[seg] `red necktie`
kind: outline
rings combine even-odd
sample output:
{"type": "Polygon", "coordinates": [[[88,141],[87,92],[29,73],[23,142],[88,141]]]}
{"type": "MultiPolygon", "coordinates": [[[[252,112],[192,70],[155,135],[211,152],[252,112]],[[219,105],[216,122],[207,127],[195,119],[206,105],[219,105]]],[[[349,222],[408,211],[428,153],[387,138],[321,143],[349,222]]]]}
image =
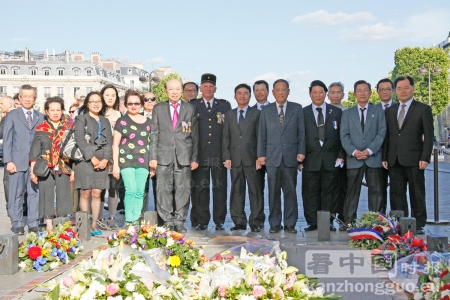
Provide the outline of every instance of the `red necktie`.
{"type": "Polygon", "coordinates": [[[173,117],[172,122],[172,126],[174,131],[176,128],[177,123],[178,119],[178,112],[177,110],[178,104],[171,104],[174,109],[173,117]]]}

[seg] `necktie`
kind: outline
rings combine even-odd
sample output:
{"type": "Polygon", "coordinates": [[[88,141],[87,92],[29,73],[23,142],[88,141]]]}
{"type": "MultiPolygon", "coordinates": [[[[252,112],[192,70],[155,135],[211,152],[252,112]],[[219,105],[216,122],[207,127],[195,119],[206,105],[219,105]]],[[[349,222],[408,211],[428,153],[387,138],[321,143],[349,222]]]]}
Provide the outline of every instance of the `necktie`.
{"type": "Polygon", "coordinates": [[[244,121],[244,117],[243,112],[244,114],[244,110],[240,110],[239,121],[239,127],[241,134],[243,130],[244,121]]]}
{"type": "Polygon", "coordinates": [[[177,110],[178,104],[171,104],[171,105],[174,109],[173,117],[172,122],[172,126],[174,131],[176,128],[177,123],[178,119],[178,112],[177,110]]]}
{"type": "Polygon", "coordinates": [[[324,119],[321,106],[315,109],[318,111],[318,120],[317,118],[318,130],[319,140],[323,142],[324,142],[324,136],[325,132],[324,123],[324,119]]]}
{"type": "Polygon", "coordinates": [[[364,112],[366,108],[360,108],[361,112],[361,124],[362,132],[364,133],[365,120],[364,116],[364,112]]]}
{"type": "Polygon", "coordinates": [[[283,124],[284,118],[285,114],[284,116],[283,107],[284,107],[283,105],[279,105],[280,110],[279,117],[280,123],[283,124]]]}
{"type": "Polygon", "coordinates": [[[27,122],[30,130],[32,127],[32,113],[31,111],[27,111],[27,116],[28,114],[27,118],[27,122]]]}
{"type": "Polygon", "coordinates": [[[386,110],[388,108],[389,104],[384,104],[384,110],[386,110]]]}
{"type": "Polygon", "coordinates": [[[211,107],[210,102],[207,102],[207,108],[208,112],[211,112],[211,107]]]}
{"type": "Polygon", "coordinates": [[[400,130],[401,129],[404,121],[405,115],[405,108],[406,104],[402,104],[401,106],[401,110],[399,114],[398,120],[398,124],[400,130]]]}

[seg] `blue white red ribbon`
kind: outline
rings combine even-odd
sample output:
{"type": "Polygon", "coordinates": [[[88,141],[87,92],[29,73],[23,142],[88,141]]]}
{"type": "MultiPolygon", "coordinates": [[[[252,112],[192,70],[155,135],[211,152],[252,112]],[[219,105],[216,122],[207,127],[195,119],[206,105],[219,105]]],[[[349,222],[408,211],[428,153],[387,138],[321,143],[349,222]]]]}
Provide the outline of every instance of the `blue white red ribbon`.
{"type": "Polygon", "coordinates": [[[356,228],[354,229],[348,229],[347,231],[349,235],[352,240],[369,239],[384,241],[384,237],[383,236],[379,231],[369,228],[356,228]]]}

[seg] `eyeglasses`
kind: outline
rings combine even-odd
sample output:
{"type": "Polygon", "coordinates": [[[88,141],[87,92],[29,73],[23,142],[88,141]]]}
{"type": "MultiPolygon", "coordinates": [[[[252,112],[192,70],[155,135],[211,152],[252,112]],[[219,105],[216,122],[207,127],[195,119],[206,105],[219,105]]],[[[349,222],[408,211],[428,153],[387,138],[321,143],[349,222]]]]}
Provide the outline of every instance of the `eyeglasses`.
{"type": "Polygon", "coordinates": [[[72,114],[76,111],[74,110],[72,110],[68,112],[71,114],[72,114]]]}
{"type": "Polygon", "coordinates": [[[147,97],[149,98],[144,98],[145,103],[146,102],[150,101],[154,102],[156,99],[156,97],[147,97]]]}
{"type": "Polygon", "coordinates": [[[363,89],[365,90],[356,90],[356,93],[361,93],[359,94],[364,93],[368,93],[371,91],[367,89],[363,89]]]}
{"type": "Polygon", "coordinates": [[[189,93],[193,93],[198,91],[195,89],[185,89],[184,91],[189,93]]]}
{"type": "Polygon", "coordinates": [[[142,104],[139,102],[131,102],[127,103],[127,106],[139,106],[142,104]]]}
{"type": "Polygon", "coordinates": [[[393,90],[390,88],[381,88],[383,89],[378,89],[379,92],[390,92],[393,90]]]}

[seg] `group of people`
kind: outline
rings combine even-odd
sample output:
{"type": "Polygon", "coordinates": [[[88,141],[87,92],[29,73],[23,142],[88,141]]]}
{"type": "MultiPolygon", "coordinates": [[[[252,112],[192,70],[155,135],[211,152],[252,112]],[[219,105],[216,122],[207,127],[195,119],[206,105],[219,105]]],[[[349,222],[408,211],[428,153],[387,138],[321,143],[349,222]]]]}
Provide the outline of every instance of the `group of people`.
{"type": "Polygon", "coordinates": [[[207,73],[202,75],[200,85],[175,79],[164,83],[168,101],[156,104],[156,95],[129,90],[120,98],[114,85],[107,85],[99,92],[93,91],[86,95],[76,92],[77,103],[69,107],[69,115],[65,115],[64,101],[59,96],[46,99],[43,114],[35,110],[36,88],[24,84],[19,91],[20,108],[12,109],[15,100],[7,96],[0,99],[8,114],[2,119],[4,147],[3,156],[9,178],[8,209],[14,234],[24,234],[23,209],[24,195],[27,194],[29,231],[39,231],[39,218],[45,218],[47,229],[51,229],[53,217],[71,215],[74,206],[69,186],[79,191],[79,210],[92,213],[92,235],[100,235],[102,225],[115,226],[114,220],[120,198],[125,205],[125,224],[138,224],[152,196],[158,215],[158,223],[182,233],[186,232],[185,222],[191,203],[190,224],[199,231],[207,229],[211,219],[210,202],[212,197],[212,217],[216,230],[223,230],[227,211],[227,169],[231,176],[229,211],[234,225],[231,230],[247,230],[248,225],[253,232],[259,232],[265,225],[264,194],[267,173],[269,233],[285,232],[296,233],[299,198],[296,191],[298,170],[302,172],[302,204],[308,232],[317,229],[317,214],[319,210],[331,212],[330,230],[335,231],[333,217],[341,219],[339,230],[345,230],[356,218],[363,176],[368,184],[369,210],[385,213],[387,204],[387,184],[390,177],[390,205],[392,210],[402,210],[408,215],[407,187],[408,183],[411,215],[417,219],[417,232],[422,234],[426,219],[424,170],[429,162],[433,145],[433,119],[430,107],[413,99],[415,82],[408,76],[381,80],[375,86],[382,102],[374,106],[368,103],[372,89],[370,84],[362,79],[353,84],[357,105],[348,109],[341,105],[345,88],[339,81],[328,86],[318,79],[310,83],[309,92],[312,103],[305,107],[289,100],[289,81],[280,78],[273,83],[272,92],[275,102],[268,103],[269,84],[261,79],[252,85],[240,84],[233,89],[237,107],[233,110],[227,100],[215,98],[217,76],[207,73]],[[82,159],[72,160],[62,155],[65,141],[72,132],[82,159]],[[42,160],[46,160],[49,170],[47,174],[35,174],[42,160]],[[107,190],[109,218],[104,218],[102,205],[107,190]],[[251,215],[245,216],[245,202],[247,185],[251,215]],[[249,106],[253,91],[257,104],[249,106]],[[395,91],[399,104],[391,101],[395,91]],[[147,196],[150,184],[154,193],[147,196]],[[56,215],[53,209],[56,195],[56,215]],[[324,103],[327,95],[330,103],[324,103]]]}

